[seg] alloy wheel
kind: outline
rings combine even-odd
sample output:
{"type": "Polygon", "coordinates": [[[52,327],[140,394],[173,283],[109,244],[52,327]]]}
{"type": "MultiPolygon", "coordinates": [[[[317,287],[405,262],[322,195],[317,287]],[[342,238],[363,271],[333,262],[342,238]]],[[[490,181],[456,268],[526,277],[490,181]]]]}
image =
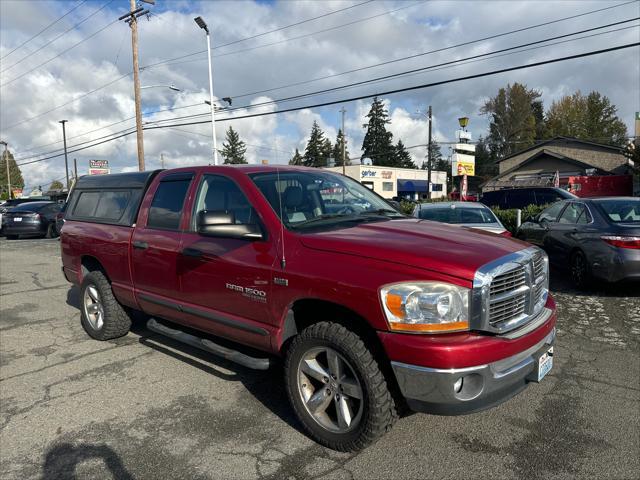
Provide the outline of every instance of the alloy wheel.
{"type": "Polygon", "coordinates": [[[104,310],[100,296],[100,295],[95,285],[88,285],[84,291],[83,300],[83,304],[85,316],[93,329],[100,330],[104,323],[104,310]]]}
{"type": "Polygon", "coordinates": [[[335,433],[345,433],[354,429],[359,423],[362,417],[364,403],[363,398],[363,390],[354,369],[348,361],[336,351],[329,347],[317,347],[309,350],[302,357],[297,368],[297,376],[298,392],[306,410],[313,419],[324,428],[335,433]]]}

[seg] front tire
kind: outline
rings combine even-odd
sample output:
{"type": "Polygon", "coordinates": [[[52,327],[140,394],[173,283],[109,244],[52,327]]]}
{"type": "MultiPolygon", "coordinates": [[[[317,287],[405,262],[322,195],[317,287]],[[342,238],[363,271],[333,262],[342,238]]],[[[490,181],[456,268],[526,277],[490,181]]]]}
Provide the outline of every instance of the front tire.
{"type": "Polygon", "coordinates": [[[286,385],[289,398],[295,412],[308,434],[319,443],[329,448],[340,451],[357,451],[375,442],[391,428],[397,418],[396,406],[379,365],[360,337],[339,323],[321,322],[304,329],[292,342],[287,351],[285,366],[286,385]]]}
{"type": "Polygon", "coordinates": [[[112,291],[111,286],[105,275],[99,271],[92,271],[85,276],[81,285],[80,297],[81,303],[81,324],[88,335],[97,340],[108,340],[126,335],[129,331],[131,326],[131,320],[124,308],[119,304],[112,291]]]}

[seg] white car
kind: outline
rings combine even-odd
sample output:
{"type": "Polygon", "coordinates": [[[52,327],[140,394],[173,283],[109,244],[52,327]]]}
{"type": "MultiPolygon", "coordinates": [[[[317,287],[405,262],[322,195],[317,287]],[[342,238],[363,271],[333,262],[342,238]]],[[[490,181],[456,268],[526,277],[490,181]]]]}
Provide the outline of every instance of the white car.
{"type": "Polygon", "coordinates": [[[510,232],[504,228],[502,224],[492,211],[484,204],[477,202],[458,202],[438,202],[417,204],[414,210],[413,216],[421,219],[463,226],[482,230],[505,236],[511,236],[510,232]]]}

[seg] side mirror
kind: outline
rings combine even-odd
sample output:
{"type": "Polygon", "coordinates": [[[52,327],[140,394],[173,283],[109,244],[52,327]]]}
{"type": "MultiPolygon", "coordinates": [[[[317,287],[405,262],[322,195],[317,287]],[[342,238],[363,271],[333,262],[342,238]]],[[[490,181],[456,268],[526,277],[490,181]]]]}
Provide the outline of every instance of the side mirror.
{"type": "Polygon", "coordinates": [[[201,235],[225,238],[232,238],[250,240],[259,240],[263,239],[263,234],[258,224],[235,224],[235,216],[232,212],[220,211],[205,211],[198,212],[197,225],[197,230],[201,235]]]}

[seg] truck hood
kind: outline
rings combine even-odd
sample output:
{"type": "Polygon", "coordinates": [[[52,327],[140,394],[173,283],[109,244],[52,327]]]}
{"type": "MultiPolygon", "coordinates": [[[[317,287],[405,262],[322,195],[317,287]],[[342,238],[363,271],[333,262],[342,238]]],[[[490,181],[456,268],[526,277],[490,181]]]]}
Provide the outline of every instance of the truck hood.
{"type": "Polygon", "coordinates": [[[303,246],[313,249],[347,254],[396,263],[438,272],[472,281],[478,267],[505,255],[530,247],[530,245],[517,240],[474,229],[467,229],[436,222],[409,218],[362,224],[352,227],[300,235],[303,246]]]}

